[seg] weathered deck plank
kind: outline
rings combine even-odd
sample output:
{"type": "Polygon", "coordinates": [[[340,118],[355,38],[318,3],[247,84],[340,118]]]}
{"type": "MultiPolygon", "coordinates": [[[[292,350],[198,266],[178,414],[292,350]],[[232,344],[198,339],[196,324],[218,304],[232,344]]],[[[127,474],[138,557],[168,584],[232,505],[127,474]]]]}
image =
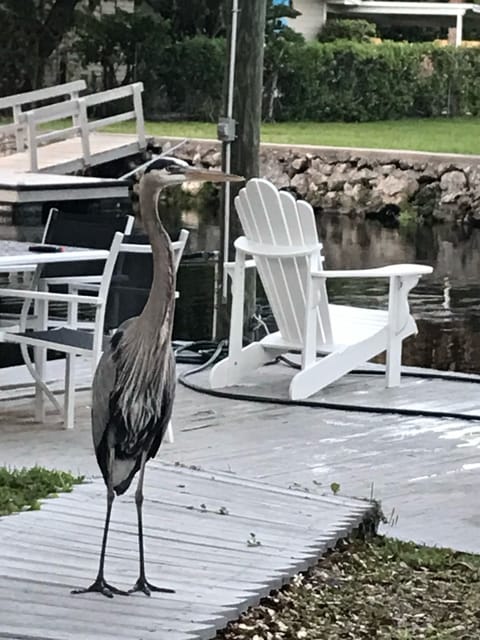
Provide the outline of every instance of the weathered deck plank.
{"type": "MultiPolygon", "coordinates": [[[[0,518],[0,631],[4,634],[28,634],[31,639],[44,638],[51,640],[120,639],[139,640],[147,637],[172,640],[212,638],[218,629],[299,571],[312,565],[339,538],[357,526],[372,511],[369,502],[327,496],[305,495],[226,474],[207,472],[157,463],[150,473],[145,502],[145,540],[149,577],[154,582],[172,587],[177,593],[147,598],[138,594],[128,598],[116,597],[111,602],[96,594],[70,595],[70,589],[89,583],[95,575],[104,517],[104,487],[101,479],[84,484],[68,494],[44,502],[41,511],[0,518]],[[262,545],[251,547],[247,542],[253,531],[262,545]],[[227,513],[220,514],[216,506],[221,503],[227,513]],[[199,507],[190,510],[190,502],[199,507]],[[200,506],[208,498],[204,509],[200,506]]],[[[135,582],[138,571],[135,503],[127,496],[115,500],[106,568],[107,579],[126,589],[135,582]]]]}

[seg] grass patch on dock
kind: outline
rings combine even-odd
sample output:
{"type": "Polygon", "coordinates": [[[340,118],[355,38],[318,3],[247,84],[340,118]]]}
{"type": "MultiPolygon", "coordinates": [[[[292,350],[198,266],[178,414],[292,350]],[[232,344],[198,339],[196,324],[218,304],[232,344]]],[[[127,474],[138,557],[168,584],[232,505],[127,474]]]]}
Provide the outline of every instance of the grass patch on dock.
{"type": "Polygon", "coordinates": [[[292,583],[262,601],[261,605],[248,611],[238,620],[217,635],[217,640],[316,640],[320,639],[385,640],[468,640],[478,637],[480,625],[480,556],[417,545],[379,536],[367,541],[343,542],[314,568],[307,573],[296,576],[292,583]]]}
{"type": "MultiPolygon", "coordinates": [[[[293,145],[301,145],[305,144],[317,146],[354,147],[414,150],[430,152],[470,154],[480,154],[480,117],[459,117],[455,118],[441,117],[443,118],[406,119],[400,120],[358,123],[330,122],[293,122],[263,123],[261,129],[261,141],[293,145]]],[[[148,135],[216,139],[216,124],[192,121],[178,122],[154,122],[150,121],[145,124],[148,135]]],[[[125,122],[106,129],[120,133],[135,133],[134,122],[125,122]]]]}
{"type": "Polygon", "coordinates": [[[66,472],[46,469],[38,466],[26,469],[10,469],[6,467],[0,467],[0,516],[9,515],[16,512],[26,510],[36,510],[40,508],[40,500],[50,497],[56,497],[59,492],[70,492],[75,484],[83,482],[83,477],[78,477],[66,472]]]}

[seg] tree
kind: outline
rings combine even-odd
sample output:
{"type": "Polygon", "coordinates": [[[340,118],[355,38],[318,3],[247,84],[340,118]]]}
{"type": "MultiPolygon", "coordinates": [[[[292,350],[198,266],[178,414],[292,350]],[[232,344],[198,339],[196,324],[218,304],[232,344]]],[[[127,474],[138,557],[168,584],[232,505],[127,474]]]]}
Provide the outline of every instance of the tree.
{"type": "Polygon", "coordinates": [[[278,96],[278,81],[279,73],[282,67],[284,57],[290,44],[304,42],[304,37],[285,24],[285,18],[293,19],[301,14],[289,4],[274,4],[273,0],[269,0],[267,7],[265,34],[264,70],[263,83],[264,119],[268,121],[274,121],[274,112],[275,100],[278,96]]]}
{"type": "Polygon", "coordinates": [[[226,35],[226,4],[224,0],[169,0],[136,0],[136,8],[144,8],[148,6],[151,10],[170,22],[172,31],[178,39],[202,35],[213,38],[226,35]]]}
{"type": "Polygon", "coordinates": [[[157,68],[162,68],[161,57],[170,43],[169,23],[157,14],[150,15],[140,10],[130,13],[117,8],[114,13],[97,16],[88,11],[80,12],[76,29],[77,39],[75,47],[84,66],[99,64],[102,69],[102,79],[100,88],[104,90],[127,84],[140,79],[154,81],[154,75],[157,68]]]}
{"type": "Polygon", "coordinates": [[[0,44],[0,62],[2,66],[2,76],[0,91],[5,94],[39,88],[43,85],[45,69],[48,59],[58,46],[67,32],[72,28],[75,20],[75,9],[82,0],[0,0],[0,18],[2,25],[2,38],[0,44]]]}

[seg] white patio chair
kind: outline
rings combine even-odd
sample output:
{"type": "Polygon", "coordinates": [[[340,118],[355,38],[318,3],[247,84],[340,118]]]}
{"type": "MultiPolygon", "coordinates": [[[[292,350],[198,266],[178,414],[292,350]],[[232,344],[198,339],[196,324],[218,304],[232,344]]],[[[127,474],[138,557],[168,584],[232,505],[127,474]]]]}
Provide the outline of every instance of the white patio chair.
{"type": "Polygon", "coordinates": [[[290,399],[306,398],[386,350],[386,387],[392,387],[400,385],[402,341],[416,332],[416,324],[409,311],[408,294],[422,276],[433,272],[430,266],[402,264],[370,269],[331,271],[323,269],[322,246],[319,242],[312,208],[306,201],[296,201],[291,194],[279,191],[266,179],[251,179],[234,201],[245,235],[235,241],[235,262],[225,265],[232,280],[232,303],[228,357],[213,367],[210,376],[211,387],[218,388],[237,384],[242,378],[274,357],[289,351],[301,351],[301,369],[292,379],[289,389],[290,399]],[[245,347],[243,343],[243,318],[245,269],[256,267],[279,330],[245,347]],[[326,280],[333,278],[386,278],[389,282],[388,309],[384,310],[329,304],[327,294],[326,280]]]}
{"type": "Polygon", "coordinates": [[[110,283],[117,256],[122,244],[123,234],[117,231],[114,236],[107,260],[105,260],[100,286],[90,295],[33,290],[24,290],[0,289],[1,297],[23,298],[25,302],[21,317],[22,326],[20,332],[14,332],[7,329],[0,330],[0,341],[19,344],[26,364],[35,381],[36,392],[35,399],[35,408],[36,418],[40,421],[44,421],[44,394],[61,414],[62,409],[57,400],[45,382],[45,356],[48,349],[66,353],[65,378],[64,423],[66,428],[73,428],[74,422],[75,394],[75,355],[91,356],[93,373],[103,350],[105,310],[110,283]],[[67,321],[63,327],[49,328],[49,303],[60,302],[67,304],[67,321]],[[78,309],[80,305],[94,306],[95,312],[95,320],[93,333],[78,328],[78,309]],[[26,320],[28,316],[28,308],[33,300],[37,305],[35,320],[36,328],[31,331],[26,331],[26,320]],[[27,347],[34,347],[34,362],[30,359],[27,347]]]}
{"type": "MultiPolygon", "coordinates": [[[[140,314],[147,298],[151,283],[146,272],[151,271],[151,266],[143,261],[140,265],[142,273],[142,285],[140,289],[137,282],[132,282],[130,277],[132,264],[136,256],[151,256],[152,249],[145,235],[143,243],[135,242],[130,238],[125,238],[126,242],[121,244],[120,253],[111,283],[106,312],[107,319],[106,324],[108,331],[114,331],[124,321],[129,318],[140,314]],[[127,298],[129,303],[129,309],[123,309],[127,298]],[[118,283],[114,282],[117,277],[118,283]]],[[[62,277],[45,279],[41,281],[46,286],[68,284],[69,293],[76,295],[82,292],[91,291],[97,292],[99,287],[98,278],[93,277],[81,278],[77,277],[62,277]]],[[[175,270],[177,271],[189,236],[188,230],[181,229],[178,239],[171,243],[174,255],[175,270]]],[[[170,421],[166,433],[166,442],[174,443],[173,427],[170,421]]],[[[180,297],[177,290],[174,297],[180,297]]],[[[81,326],[89,326],[85,322],[81,326]]]]}

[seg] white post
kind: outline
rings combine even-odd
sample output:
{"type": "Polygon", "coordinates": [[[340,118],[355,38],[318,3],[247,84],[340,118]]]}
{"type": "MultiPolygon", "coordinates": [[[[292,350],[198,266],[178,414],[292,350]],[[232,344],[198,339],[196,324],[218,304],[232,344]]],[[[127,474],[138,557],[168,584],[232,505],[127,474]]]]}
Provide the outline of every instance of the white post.
{"type": "Polygon", "coordinates": [[[79,98],[77,102],[78,106],[78,125],[80,128],[81,141],[84,166],[89,166],[90,162],[90,151],[89,136],[88,119],[87,108],[86,103],[84,98],[79,98]]]}
{"type": "Polygon", "coordinates": [[[135,114],[136,122],[136,130],[138,139],[139,149],[145,149],[146,145],[145,129],[143,109],[142,98],[142,83],[137,83],[132,86],[133,96],[133,102],[135,114]]]}
{"type": "Polygon", "coordinates": [[[36,127],[35,118],[33,112],[26,115],[27,121],[28,148],[30,160],[30,171],[33,172],[38,170],[37,144],[36,137],[36,127]]]}
{"type": "Polygon", "coordinates": [[[310,256],[308,262],[306,290],[306,302],[305,311],[303,344],[302,357],[302,361],[301,365],[303,370],[313,365],[316,360],[317,334],[317,316],[318,284],[311,275],[311,263],[313,256],[310,256]]]}
{"type": "MultiPolygon", "coordinates": [[[[46,348],[34,347],[34,360],[35,370],[39,379],[45,382],[45,371],[47,359],[47,352],[46,348]]],[[[37,318],[36,320],[37,330],[42,331],[47,330],[48,316],[48,303],[44,300],[38,300],[36,307],[37,318]]],[[[35,406],[35,417],[38,422],[45,422],[45,415],[44,398],[42,389],[36,380],[35,389],[35,398],[34,402],[35,406]]]]}
{"type": "Polygon", "coordinates": [[[401,310],[399,302],[400,291],[402,284],[400,277],[396,276],[391,276],[389,284],[388,321],[388,340],[386,352],[386,387],[390,388],[400,386],[401,370],[402,338],[398,336],[401,310]]]}
{"type": "MultiPolygon", "coordinates": [[[[245,287],[245,254],[237,248],[235,259],[232,283],[232,300],[229,343],[229,356],[232,360],[231,365],[235,365],[242,351],[243,345],[243,323],[244,309],[245,287]]],[[[228,272],[224,265],[224,273],[228,272]]]]}
{"type": "MultiPolygon", "coordinates": [[[[64,401],[64,427],[71,430],[74,426],[75,400],[75,378],[76,356],[74,353],[67,353],[65,363],[65,378],[64,401]]],[[[68,303],[67,314],[67,324],[69,328],[76,329],[78,326],[78,301],[68,303]]],[[[69,287],[69,292],[78,295],[79,291],[77,286],[69,287]]]]}
{"type": "Polygon", "coordinates": [[[25,151],[25,136],[24,125],[25,119],[22,120],[22,113],[20,105],[13,105],[13,114],[14,122],[16,126],[15,134],[16,142],[16,148],[17,152],[25,151]]]}
{"type": "Polygon", "coordinates": [[[458,13],[456,17],[455,43],[455,47],[457,47],[461,46],[463,38],[463,13],[458,13]]]}
{"type": "MultiPolygon", "coordinates": [[[[79,91],[73,91],[71,92],[70,93],[70,100],[78,100],[80,96],[79,95],[79,91]]],[[[74,126],[80,126],[79,118],[79,114],[78,113],[73,115],[73,122],[74,126]]]]}

